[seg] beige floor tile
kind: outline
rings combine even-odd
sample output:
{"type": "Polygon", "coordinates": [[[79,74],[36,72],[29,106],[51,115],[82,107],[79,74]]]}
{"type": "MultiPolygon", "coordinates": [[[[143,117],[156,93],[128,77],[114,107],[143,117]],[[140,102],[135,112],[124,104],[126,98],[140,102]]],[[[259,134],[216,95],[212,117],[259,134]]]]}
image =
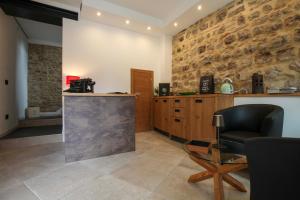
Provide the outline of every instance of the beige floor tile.
{"type": "Polygon", "coordinates": [[[61,199],[68,200],[124,200],[141,200],[145,198],[150,192],[140,187],[133,185],[109,175],[108,176],[104,176],[92,181],[81,187],[71,192],[61,199]]]}
{"type": "MultiPolygon", "coordinates": [[[[136,151],[72,163],[65,163],[64,156],[64,151],[62,143],[56,143],[40,145],[23,148],[5,150],[0,152],[0,199],[12,199],[16,200],[21,199],[31,199],[36,200],[35,196],[42,200],[69,199],[91,200],[95,199],[120,200],[134,200],[138,199],[145,200],[209,200],[213,199],[213,189],[212,180],[208,180],[197,184],[191,184],[187,183],[188,176],[204,170],[200,166],[191,160],[182,148],[182,144],[169,140],[168,137],[158,134],[153,131],[136,134],[136,151]]],[[[224,183],[226,200],[245,200],[249,199],[249,193],[240,193],[230,186],[224,183]]],[[[233,174],[239,180],[244,183],[247,188],[249,188],[249,181],[245,173],[233,174]]]]}
{"type": "Polygon", "coordinates": [[[63,154],[64,150],[63,143],[54,143],[50,144],[40,145],[30,147],[20,148],[15,151],[12,151],[2,156],[3,159],[9,166],[15,164],[20,164],[23,162],[28,162],[29,160],[36,159],[40,157],[46,156],[51,154],[59,152],[63,154]]]}
{"type": "Polygon", "coordinates": [[[7,168],[4,168],[0,170],[0,191],[6,190],[8,189],[16,186],[22,184],[22,182],[18,179],[13,176],[7,168]]]}
{"type": "Polygon", "coordinates": [[[164,197],[167,199],[178,200],[187,200],[185,199],[194,200],[209,200],[213,199],[212,192],[212,184],[211,180],[204,181],[200,183],[196,184],[191,184],[187,182],[189,176],[198,172],[200,172],[198,170],[194,170],[189,168],[179,166],[174,169],[170,174],[153,192],[164,197]]]}
{"type": "Polygon", "coordinates": [[[157,161],[158,162],[162,161],[164,162],[168,162],[170,164],[175,166],[179,164],[181,161],[186,155],[187,154],[180,153],[176,154],[172,153],[168,153],[161,151],[157,151],[153,150],[155,151],[150,151],[145,153],[141,155],[141,157],[149,159],[153,159],[157,161]]]}
{"type": "Polygon", "coordinates": [[[29,190],[24,185],[20,185],[15,187],[4,191],[0,191],[0,199],[3,200],[40,200],[29,190]]]}
{"type": "Polygon", "coordinates": [[[9,170],[11,175],[23,181],[31,178],[45,174],[56,169],[65,165],[65,160],[64,156],[60,153],[55,153],[46,156],[35,158],[37,159],[32,159],[26,162],[21,162],[20,164],[16,163],[10,165],[9,170]]]}
{"type": "Polygon", "coordinates": [[[170,200],[168,199],[167,198],[160,195],[156,194],[152,192],[153,193],[151,193],[146,197],[142,200],[170,200]]]}
{"type": "Polygon", "coordinates": [[[153,150],[155,147],[154,145],[148,142],[147,142],[139,141],[141,142],[137,142],[136,145],[136,152],[140,154],[153,150]]]}
{"type": "Polygon", "coordinates": [[[27,187],[37,195],[40,199],[47,200],[52,200],[57,199],[63,196],[79,186],[84,185],[88,181],[97,178],[96,172],[85,166],[79,163],[72,164],[67,164],[66,166],[62,167],[50,172],[50,173],[27,180],[24,182],[27,187]]]}
{"type": "Polygon", "coordinates": [[[179,165],[180,166],[192,169],[201,171],[204,170],[201,166],[192,160],[190,158],[186,153],[186,157],[185,155],[184,159],[182,159],[179,165]]]}
{"type": "MultiPolygon", "coordinates": [[[[170,174],[153,192],[160,195],[168,199],[177,200],[182,200],[186,199],[193,200],[210,200],[214,199],[213,192],[213,187],[212,178],[195,184],[189,183],[187,181],[190,175],[203,171],[204,170],[200,170],[194,169],[180,165],[173,170],[170,174]]],[[[243,193],[236,190],[228,184],[224,183],[224,189],[225,199],[230,200],[249,200],[249,193],[243,193]]],[[[232,175],[239,180],[244,184],[246,188],[249,188],[249,182],[248,180],[236,175],[232,175]]]]}
{"type": "Polygon", "coordinates": [[[81,164],[88,167],[93,170],[97,173],[97,176],[107,175],[121,168],[127,164],[137,157],[137,154],[134,152],[127,152],[129,153],[125,153],[111,156],[104,157],[88,160],[80,161],[81,164]]]}
{"type": "Polygon", "coordinates": [[[123,180],[129,183],[137,186],[142,187],[150,191],[154,190],[163,180],[166,177],[167,173],[160,172],[157,170],[149,170],[145,168],[138,166],[131,165],[127,165],[111,174],[113,175],[112,176],[123,180]]]}

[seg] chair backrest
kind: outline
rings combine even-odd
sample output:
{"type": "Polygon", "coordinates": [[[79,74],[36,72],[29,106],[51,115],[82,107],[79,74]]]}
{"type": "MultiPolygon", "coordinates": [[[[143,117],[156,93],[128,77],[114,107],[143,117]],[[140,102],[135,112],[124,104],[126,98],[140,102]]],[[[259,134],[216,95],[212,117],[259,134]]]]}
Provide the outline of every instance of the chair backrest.
{"type": "Polygon", "coordinates": [[[300,197],[300,139],[284,138],[254,138],[246,141],[245,148],[248,161],[250,175],[251,189],[251,200],[268,200],[299,199],[300,197]]]}
{"type": "Polygon", "coordinates": [[[240,105],[221,110],[215,113],[216,114],[222,114],[224,117],[225,126],[222,132],[227,131],[241,131],[260,132],[262,123],[263,122],[265,117],[272,112],[278,109],[283,109],[280,107],[275,105],[263,104],[246,104],[244,105],[240,105]]]}

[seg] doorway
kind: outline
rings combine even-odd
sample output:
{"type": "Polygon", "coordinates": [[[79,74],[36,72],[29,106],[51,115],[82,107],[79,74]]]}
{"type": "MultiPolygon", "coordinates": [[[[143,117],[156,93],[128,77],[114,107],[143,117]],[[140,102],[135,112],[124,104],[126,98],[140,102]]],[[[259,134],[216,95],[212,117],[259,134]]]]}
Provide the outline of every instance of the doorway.
{"type": "Polygon", "coordinates": [[[2,139],[21,138],[34,136],[55,135],[62,134],[62,39],[62,26],[63,18],[78,20],[78,13],[49,5],[33,1],[2,1],[0,4],[0,22],[3,27],[6,27],[0,35],[1,41],[6,41],[1,43],[1,53],[2,51],[1,64],[6,67],[1,70],[1,80],[5,80],[5,88],[1,89],[1,98],[2,96],[6,99],[0,103],[0,108],[5,107],[6,109],[0,109],[0,114],[6,116],[0,120],[0,136],[7,136],[2,139]]]}
{"type": "Polygon", "coordinates": [[[153,87],[154,84],[153,79],[154,73],[153,71],[137,69],[131,69],[131,92],[132,94],[136,94],[136,132],[139,132],[148,131],[152,129],[152,109],[153,87]]]}

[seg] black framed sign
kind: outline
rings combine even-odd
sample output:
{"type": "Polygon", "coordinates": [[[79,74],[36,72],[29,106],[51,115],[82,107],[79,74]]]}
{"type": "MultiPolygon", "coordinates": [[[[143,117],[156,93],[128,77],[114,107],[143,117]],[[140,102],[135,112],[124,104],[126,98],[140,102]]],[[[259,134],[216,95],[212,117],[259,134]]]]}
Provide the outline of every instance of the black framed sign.
{"type": "Polygon", "coordinates": [[[199,88],[200,90],[200,94],[214,94],[215,90],[214,76],[212,75],[208,76],[202,76],[200,79],[200,84],[199,88]]]}

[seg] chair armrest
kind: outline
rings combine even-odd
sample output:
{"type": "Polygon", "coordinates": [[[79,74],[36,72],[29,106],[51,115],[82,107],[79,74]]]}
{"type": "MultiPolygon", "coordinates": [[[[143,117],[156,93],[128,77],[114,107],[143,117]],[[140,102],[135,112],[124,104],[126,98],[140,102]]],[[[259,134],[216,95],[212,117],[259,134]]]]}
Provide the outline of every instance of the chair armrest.
{"type": "Polygon", "coordinates": [[[263,136],[272,137],[281,137],[282,135],[283,123],[284,113],[283,109],[277,109],[266,116],[262,123],[260,131],[263,136]]]}

